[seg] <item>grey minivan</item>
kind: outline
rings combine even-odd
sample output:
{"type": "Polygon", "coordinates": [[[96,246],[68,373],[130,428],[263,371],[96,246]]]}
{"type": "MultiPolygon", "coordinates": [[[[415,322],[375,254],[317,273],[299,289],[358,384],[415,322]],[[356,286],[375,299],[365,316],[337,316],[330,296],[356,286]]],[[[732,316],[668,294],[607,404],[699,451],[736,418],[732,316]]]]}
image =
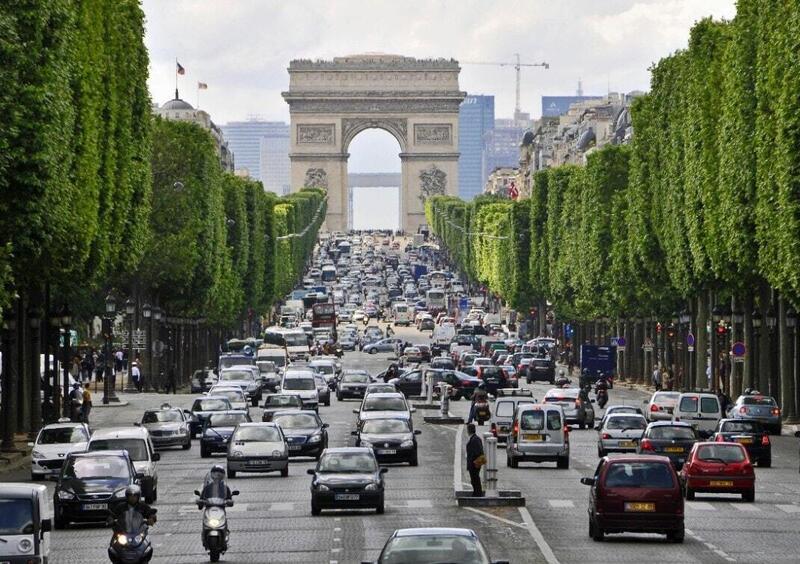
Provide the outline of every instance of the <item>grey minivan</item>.
{"type": "Polygon", "coordinates": [[[569,469],[569,432],[561,406],[550,404],[523,404],[518,406],[514,416],[506,450],[507,458],[507,465],[512,468],[517,468],[520,461],[544,462],[555,461],[559,469],[569,469]]]}

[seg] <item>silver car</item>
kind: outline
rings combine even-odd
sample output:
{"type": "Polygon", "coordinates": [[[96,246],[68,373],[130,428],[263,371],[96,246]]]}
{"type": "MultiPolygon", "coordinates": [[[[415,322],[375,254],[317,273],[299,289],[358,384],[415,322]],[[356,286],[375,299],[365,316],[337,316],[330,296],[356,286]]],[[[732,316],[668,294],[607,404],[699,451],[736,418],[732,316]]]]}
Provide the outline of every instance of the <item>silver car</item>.
{"type": "Polygon", "coordinates": [[[657,391],[652,396],[649,401],[644,401],[647,405],[645,415],[648,422],[659,421],[667,421],[672,420],[673,412],[681,393],[669,391],[657,391]]]}
{"type": "Polygon", "coordinates": [[[183,410],[166,405],[159,409],[145,410],[140,424],[149,431],[153,445],[157,448],[175,446],[180,446],[185,450],[191,449],[191,435],[189,421],[190,417],[183,410]]]}
{"type": "Polygon", "coordinates": [[[527,404],[532,405],[537,403],[530,390],[509,390],[516,393],[512,395],[499,394],[508,390],[498,389],[499,396],[496,400],[490,421],[490,429],[497,439],[499,443],[506,443],[511,431],[514,416],[517,406],[527,404]]]}
{"type": "Polygon", "coordinates": [[[238,472],[264,472],[279,471],[282,477],[288,477],[288,449],[285,437],[281,429],[277,424],[271,422],[261,423],[239,423],[235,429],[228,444],[227,461],[227,473],[230,478],[234,478],[238,472]]]}
{"type": "Polygon", "coordinates": [[[326,406],[330,406],[331,398],[331,391],[328,383],[323,375],[319,374],[315,374],[315,381],[319,400],[319,404],[322,404],[326,406]]]}
{"type": "Polygon", "coordinates": [[[597,446],[598,456],[602,458],[611,452],[635,452],[643,433],[647,426],[647,422],[643,416],[638,414],[612,414],[606,418],[605,422],[598,431],[598,441],[597,446]]]}

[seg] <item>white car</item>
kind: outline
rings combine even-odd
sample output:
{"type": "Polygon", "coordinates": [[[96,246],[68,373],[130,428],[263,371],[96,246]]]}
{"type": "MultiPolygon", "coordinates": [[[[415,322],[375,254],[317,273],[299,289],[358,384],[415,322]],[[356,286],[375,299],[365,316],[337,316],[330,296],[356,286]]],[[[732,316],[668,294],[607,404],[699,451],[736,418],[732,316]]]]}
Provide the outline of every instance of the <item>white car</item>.
{"type": "Polygon", "coordinates": [[[227,475],[231,478],[235,478],[238,472],[264,472],[279,471],[282,477],[288,477],[288,449],[285,437],[281,429],[277,424],[269,422],[263,423],[239,423],[234,431],[228,444],[227,461],[227,475]]]}
{"type": "Polygon", "coordinates": [[[352,321],[357,322],[362,322],[367,318],[366,313],[362,310],[358,310],[354,311],[352,315],[352,321]]]}
{"type": "Polygon", "coordinates": [[[649,422],[667,420],[671,420],[673,415],[674,410],[681,392],[667,391],[657,391],[652,396],[649,401],[644,401],[647,405],[645,413],[645,417],[649,422]]]}
{"type": "Polygon", "coordinates": [[[84,423],[72,423],[67,421],[47,425],[40,430],[35,442],[27,444],[32,448],[31,469],[31,479],[35,481],[59,474],[65,457],[69,452],[85,452],[90,436],[88,425],[84,423]]]}
{"type": "Polygon", "coordinates": [[[619,413],[614,413],[605,418],[603,424],[598,430],[597,452],[599,457],[601,458],[612,452],[622,452],[635,453],[639,442],[648,423],[641,414],[619,413]]]}
{"type": "Polygon", "coordinates": [[[249,411],[249,403],[244,391],[238,386],[229,386],[217,385],[209,389],[208,396],[224,397],[228,399],[231,405],[231,409],[236,410],[249,411]]]}
{"type": "Polygon", "coordinates": [[[146,504],[152,504],[157,500],[158,492],[158,484],[157,463],[160,459],[160,454],[156,452],[149,433],[145,427],[118,427],[94,431],[87,447],[87,452],[114,450],[127,450],[136,472],[143,475],[141,480],[142,496],[146,504]]]}

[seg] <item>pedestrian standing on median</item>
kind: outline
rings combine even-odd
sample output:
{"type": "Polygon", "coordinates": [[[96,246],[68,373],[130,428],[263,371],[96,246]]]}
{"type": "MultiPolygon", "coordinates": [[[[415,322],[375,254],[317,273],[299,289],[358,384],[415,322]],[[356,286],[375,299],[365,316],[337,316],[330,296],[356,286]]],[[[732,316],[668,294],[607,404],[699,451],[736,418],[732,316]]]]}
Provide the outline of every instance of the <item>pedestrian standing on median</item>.
{"type": "Polygon", "coordinates": [[[483,497],[484,493],[482,487],[480,469],[485,459],[482,440],[476,435],[476,426],[472,423],[467,423],[468,440],[466,446],[466,463],[470,478],[474,497],[483,497]]]}

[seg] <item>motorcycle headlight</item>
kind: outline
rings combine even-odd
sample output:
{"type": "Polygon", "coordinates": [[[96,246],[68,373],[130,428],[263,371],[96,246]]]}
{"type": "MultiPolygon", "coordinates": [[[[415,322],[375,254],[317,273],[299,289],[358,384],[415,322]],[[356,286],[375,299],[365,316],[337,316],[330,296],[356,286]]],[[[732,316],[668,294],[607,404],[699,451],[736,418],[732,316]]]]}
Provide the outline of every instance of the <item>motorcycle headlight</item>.
{"type": "Polygon", "coordinates": [[[225,512],[220,508],[214,507],[208,509],[204,515],[204,522],[207,527],[214,528],[219,528],[224,526],[226,522],[226,517],[225,512]]]}
{"type": "Polygon", "coordinates": [[[124,534],[118,534],[116,538],[118,544],[122,546],[126,546],[128,543],[128,539],[126,535],[124,534]]]}
{"type": "Polygon", "coordinates": [[[316,435],[312,435],[309,440],[309,443],[316,443],[320,442],[321,438],[321,434],[314,434],[316,435]]]}
{"type": "Polygon", "coordinates": [[[34,449],[31,454],[31,455],[33,459],[38,459],[43,458],[46,456],[41,451],[34,449]]]}
{"type": "Polygon", "coordinates": [[[413,444],[413,440],[409,439],[402,442],[400,446],[404,448],[406,448],[413,447],[414,443],[413,444]]]}
{"type": "MultiPolygon", "coordinates": [[[[75,499],[75,495],[71,492],[62,490],[59,490],[57,495],[60,500],[64,500],[65,501],[75,499]]],[[[124,490],[122,490],[123,492],[123,498],[124,496],[124,490]]]]}
{"type": "Polygon", "coordinates": [[[242,457],[243,455],[244,454],[240,451],[237,450],[233,451],[232,450],[231,456],[234,457],[242,457]]]}
{"type": "Polygon", "coordinates": [[[318,491],[329,491],[330,489],[329,487],[323,484],[317,484],[316,488],[317,488],[318,491]]]}
{"type": "Polygon", "coordinates": [[[18,548],[19,552],[24,553],[28,552],[32,549],[33,545],[33,544],[29,539],[25,538],[22,538],[18,543],[18,548]]]}
{"type": "Polygon", "coordinates": [[[365,486],[365,491],[375,491],[378,489],[378,485],[375,483],[371,483],[365,486]]]}

